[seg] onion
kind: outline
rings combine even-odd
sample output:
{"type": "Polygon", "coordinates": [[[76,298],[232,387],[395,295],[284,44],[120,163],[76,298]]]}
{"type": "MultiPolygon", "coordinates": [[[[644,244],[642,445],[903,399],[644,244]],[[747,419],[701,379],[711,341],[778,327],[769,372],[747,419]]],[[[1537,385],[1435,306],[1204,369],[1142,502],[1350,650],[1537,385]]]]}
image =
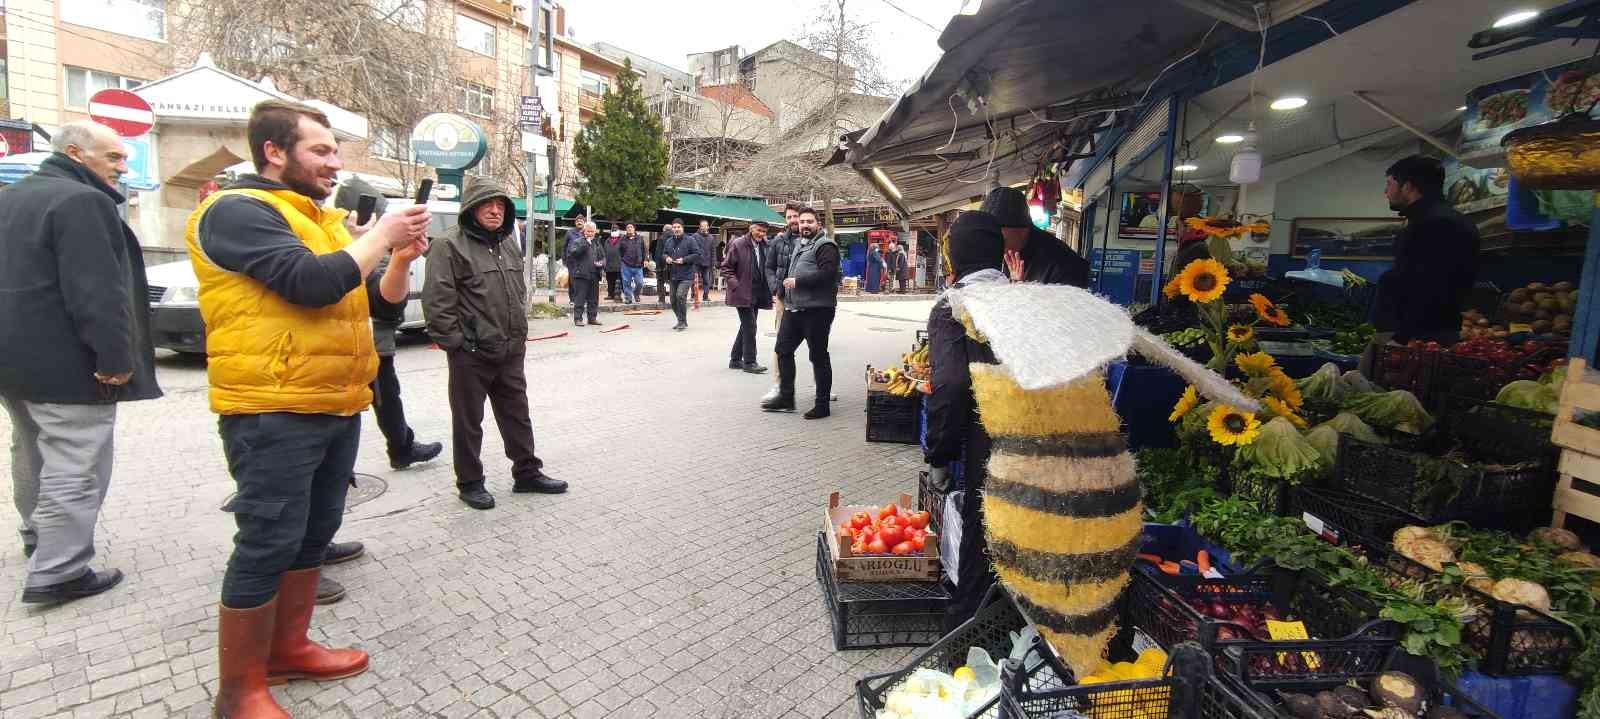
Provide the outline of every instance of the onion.
{"type": "Polygon", "coordinates": [[[1471,562],[1461,561],[1456,564],[1465,577],[1465,583],[1470,587],[1486,592],[1492,592],[1494,581],[1480,565],[1471,562]]]}
{"type": "Polygon", "coordinates": [[[1520,579],[1506,578],[1495,583],[1490,592],[1491,596],[1501,601],[1521,605],[1542,611],[1548,611],[1552,608],[1550,598],[1545,588],[1536,583],[1520,579]]]}
{"type": "Polygon", "coordinates": [[[1564,550],[1582,550],[1582,542],[1576,534],[1568,530],[1559,528],[1546,527],[1533,530],[1528,537],[1533,540],[1552,544],[1564,550]]]}
{"type": "Polygon", "coordinates": [[[1434,539],[1423,539],[1410,542],[1403,546],[1397,545],[1396,549],[1404,556],[1435,571],[1441,571],[1444,563],[1456,561],[1455,553],[1444,543],[1434,539]]]}
{"type": "Polygon", "coordinates": [[[1428,528],[1417,526],[1407,526],[1395,531],[1392,537],[1392,542],[1397,548],[1404,544],[1419,540],[1426,540],[1435,539],[1434,533],[1428,528]]]}

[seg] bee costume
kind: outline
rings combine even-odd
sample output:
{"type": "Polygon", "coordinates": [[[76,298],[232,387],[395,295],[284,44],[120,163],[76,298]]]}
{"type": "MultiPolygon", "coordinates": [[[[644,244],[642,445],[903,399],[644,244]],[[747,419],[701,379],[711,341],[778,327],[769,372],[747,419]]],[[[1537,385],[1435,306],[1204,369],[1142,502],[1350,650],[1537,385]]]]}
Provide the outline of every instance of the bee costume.
{"type": "Polygon", "coordinates": [[[984,270],[968,277],[946,294],[952,312],[971,338],[990,347],[999,364],[971,362],[972,389],[982,426],[993,442],[983,497],[984,529],[994,570],[1060,657],[1080,677],[1093,672],[1116,630],[1116,600],[1127,584],[1142,532],[1141,489],[1105,384],[1103,366],[1133,350],[1182,374],[1204,395],[1247,409],[1258,406],[1222,378],[1179,354],[1160,339],[1134,326],[1126,311],[1084,290],[1068,286],[1010,283],[998,271],[984,270]]]}

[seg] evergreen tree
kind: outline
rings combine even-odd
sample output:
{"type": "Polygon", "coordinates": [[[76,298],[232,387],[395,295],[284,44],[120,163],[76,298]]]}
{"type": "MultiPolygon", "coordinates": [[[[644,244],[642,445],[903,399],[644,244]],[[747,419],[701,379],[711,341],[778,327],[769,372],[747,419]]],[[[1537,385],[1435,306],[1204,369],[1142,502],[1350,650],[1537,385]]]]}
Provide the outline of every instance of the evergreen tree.
{"type": "Polygon", "coordinates": [[[577,138],[574,150],[576,167],[583,177],[578,186],[577,203],[592,206],[594,214],[620,221],[650,222],[655,218],[658,210],[676,204],[675,193],[663,187],[667,182],[668,149],[660,119],[649,110],[630,62],[625,61],[623,70],[616,76],[614,85],[603,100],[601,116],[587,124],[577,138]]]}

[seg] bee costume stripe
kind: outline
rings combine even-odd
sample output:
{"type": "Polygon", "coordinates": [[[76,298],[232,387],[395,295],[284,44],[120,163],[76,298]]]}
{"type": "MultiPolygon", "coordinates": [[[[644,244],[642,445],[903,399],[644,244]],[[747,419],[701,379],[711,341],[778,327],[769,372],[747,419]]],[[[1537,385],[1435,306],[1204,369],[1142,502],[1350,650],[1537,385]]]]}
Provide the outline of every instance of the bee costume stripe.
{"type": "Polygon", "coordinates": [[[1133,350],[1174,369],[1206,396],[1248,409],[1257,405],[1221,378],[1179,354],[1157,338],[1135,327],[1125,311],[1079,288],[1008,282],[997,272],[984,271],[948,292],[950,307],[973,339],[989,345],[1000,364],[971,363],[972,384],[982,426],[994,441],[984,502],[984,527],[995,571],[1061,658],[1080,677],[1094,671],[1116,629],[1115,601],[1126,586],[1142,532],[1142,504],[1132,459],[1121,436],[1121,424],[1106,389],[1103,366],[1133,350]]]}

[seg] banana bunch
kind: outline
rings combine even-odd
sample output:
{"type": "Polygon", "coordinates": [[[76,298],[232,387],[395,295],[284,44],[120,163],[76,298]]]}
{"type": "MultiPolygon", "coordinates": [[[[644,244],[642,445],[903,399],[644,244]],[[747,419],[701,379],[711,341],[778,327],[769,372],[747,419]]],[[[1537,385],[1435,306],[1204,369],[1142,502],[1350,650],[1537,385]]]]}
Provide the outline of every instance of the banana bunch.
{"type": "Polygon", "coordinates": [[[914,366],[921,365],[925,365],[929,363],[929,346],[924,343],[911,352],[906,353],[902,355],[903,364],[914,366]]]}
{"type": "Polygon", "coordinates": [[[897,396],[910,396],[917,390],[913,378],[898,368],[891,368],[886,373],[887,391],[897,396]]]}

